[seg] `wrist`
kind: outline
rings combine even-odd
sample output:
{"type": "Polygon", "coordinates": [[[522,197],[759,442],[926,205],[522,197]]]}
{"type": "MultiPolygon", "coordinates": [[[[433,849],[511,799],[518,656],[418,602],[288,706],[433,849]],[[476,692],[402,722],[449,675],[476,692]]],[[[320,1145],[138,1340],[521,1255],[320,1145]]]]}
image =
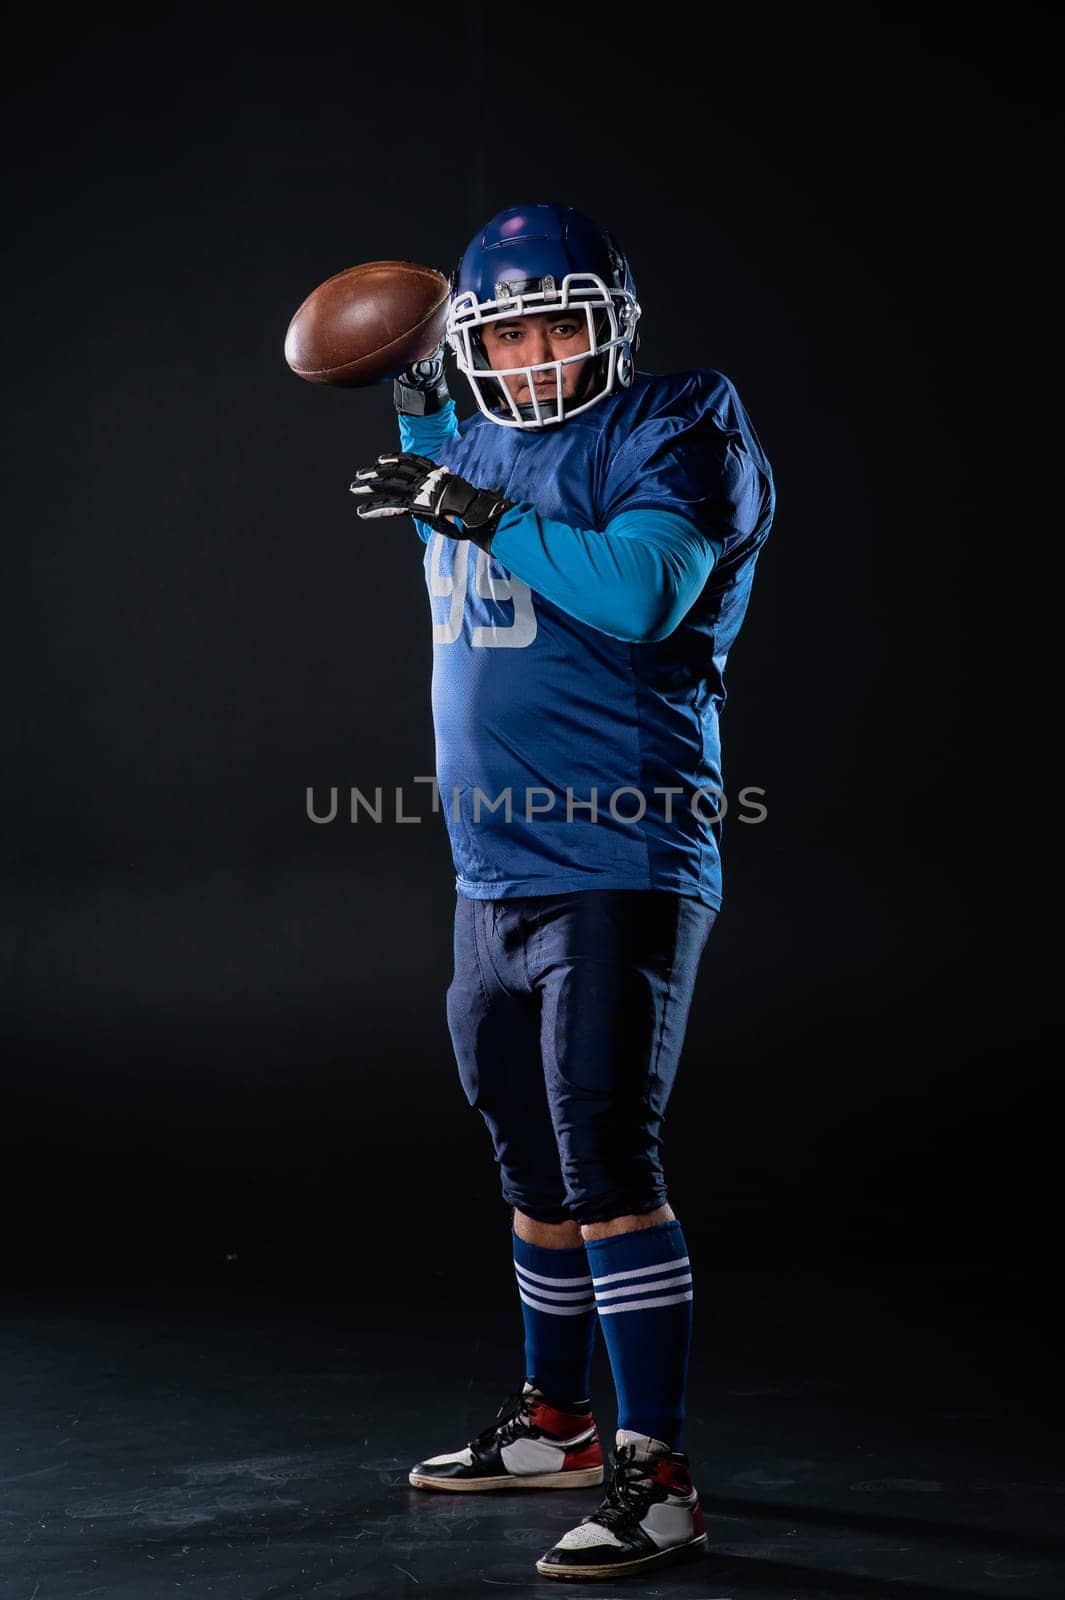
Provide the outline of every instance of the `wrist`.
{"type": "Polygon", "coordinates": [[[408,383],[403,377],[393,380],[393,398],[395,410],[401,414],[411,416],[422,416],[435,414],[443,410],[451,398],[445,376],[441,375],[432,387],[427,388],[408,383]]]}
{"type": "Polygon", "coordinates": [[[420,416],[435,414],[444,408],[450,399],[445,369],[442,343],[431,355],[409,366],[394,380],[393,391],[395,409],[402,414],[420,416]]]}
{"type": "Polygon", "coordinates": [[[488,554],[502,516],[513,505],[496,490],[474,490],[461,508],[455,507],[455,513],[461,521],[461,536],[476,544],[488,554]]]}

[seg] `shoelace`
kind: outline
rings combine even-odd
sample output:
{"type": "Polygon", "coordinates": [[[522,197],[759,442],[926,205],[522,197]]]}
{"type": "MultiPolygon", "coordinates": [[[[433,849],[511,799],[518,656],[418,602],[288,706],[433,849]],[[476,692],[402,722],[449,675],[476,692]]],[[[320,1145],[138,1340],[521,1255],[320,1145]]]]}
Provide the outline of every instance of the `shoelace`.
{"type": "Polygon", "coordinates": [[[528,1434],[531,1430],[531,1421],[528,1410],[527,1398],[521,1390],[508,1396],[499,1409],[495,1422],[476,1436],[476,1443],[488,1445],[497,1436],[502,1443],[511,1443],[520,1434],[528,1434]]]}
{"type": "Polygon", "coordinates": [[[654,1500],[659,1497],[659,1488],[653,1481],[646,1465],[635,1461],[635,1446],[623,1445],[616,1452],[614,1473],[601,1505],[597,1511],[583,1518],[584,1523],[592,1521],[608,1528],[622,1527],[633,1520],[641,1521],[654,1500]]]}

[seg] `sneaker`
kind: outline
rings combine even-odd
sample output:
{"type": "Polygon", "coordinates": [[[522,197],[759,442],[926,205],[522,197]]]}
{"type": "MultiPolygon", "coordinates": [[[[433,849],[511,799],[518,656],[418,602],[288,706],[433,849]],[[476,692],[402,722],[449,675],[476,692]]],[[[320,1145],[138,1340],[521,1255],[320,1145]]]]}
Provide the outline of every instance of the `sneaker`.
{"type": "Polygon", "coordinates": [[[496,1421],[458,1452],[435,1456],[416,1464],[409,1473],[409,1483],[417,1488],[451,1491],[481,1491],[512,1488],[534,1489],[587,1487],[603,1483],[603,1454],[591,1409],[576,1411],[559,1410],[548,1404],[534,1382],[526,1379],[522,1392],[511,1396],[499,1410],[496,1421]]]}
{"type": "Polygon", "coordinates": [[[707,1541],[702,1512],[693,1484],[687,1455],[671,1451],[665,1443],[625,1430],[618,1430],[613,1480],[599,1509],[568,1532],[535,1566],[546,1577],[570,1579],[610,1579],[646,1570],[706,1548],[707,1541]]]}

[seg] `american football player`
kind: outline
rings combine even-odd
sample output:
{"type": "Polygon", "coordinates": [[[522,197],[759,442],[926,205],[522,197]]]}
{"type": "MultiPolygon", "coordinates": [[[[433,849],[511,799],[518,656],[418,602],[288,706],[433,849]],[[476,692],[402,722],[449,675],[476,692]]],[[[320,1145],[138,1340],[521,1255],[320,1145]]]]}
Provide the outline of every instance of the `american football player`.
{"type": "Polygon", "coordinates": [[[628,260],[610,231],[566,205],[543,202],[504,209],[476,233],[455,271],[445,340],[477,406],[460,424],[447,382],[443,348],[394,382],[401,446],[358,470],[351,486],[362,522],[409,515],[422,541],[434,639],[432,698],[439,792],[456,872],[453,974],[446,1011],[463,1090],[487,1124],[510,1217],[514,1268],[524,1327],[524,1385],[466,1446],[418,1461],[409,1482],[439,1491],[575,1488],[604,1482],[603,1453],[588,1391],[595,1326],[603,1331],[618,1405],[612,1476],[603,1502],[536,1562],[544,1577],[621,1578],[705,1547],[707,1538],[682,1434],[693,1293],[688,1244],[668,1201],[659,1144],[701,956],[721,905],[722,774],[719,729],[726,659],[747,610],[756,561],[774,519],[772,470],[732,382],[711,368],[655,376],[635,366],[641,310],[628,260]]]}

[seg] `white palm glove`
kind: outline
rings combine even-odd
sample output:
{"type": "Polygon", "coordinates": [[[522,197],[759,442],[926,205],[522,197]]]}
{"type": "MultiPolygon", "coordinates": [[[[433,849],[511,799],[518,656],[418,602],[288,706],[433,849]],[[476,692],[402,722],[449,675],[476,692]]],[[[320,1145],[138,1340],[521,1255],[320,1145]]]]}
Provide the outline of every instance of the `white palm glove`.
{"type": "Polygon", "coordinates": [[[374,466],[358,469],[349,491],[358,497],[357,515],[365,520],[408,514],[455,539],[469,539],[487,551],[501,518],[510,505],[499,490],[478,489],[446,467],[413,453],[380,454],[374,466]],[[462,519],[459,527],[450,518],[462,519]]]}

